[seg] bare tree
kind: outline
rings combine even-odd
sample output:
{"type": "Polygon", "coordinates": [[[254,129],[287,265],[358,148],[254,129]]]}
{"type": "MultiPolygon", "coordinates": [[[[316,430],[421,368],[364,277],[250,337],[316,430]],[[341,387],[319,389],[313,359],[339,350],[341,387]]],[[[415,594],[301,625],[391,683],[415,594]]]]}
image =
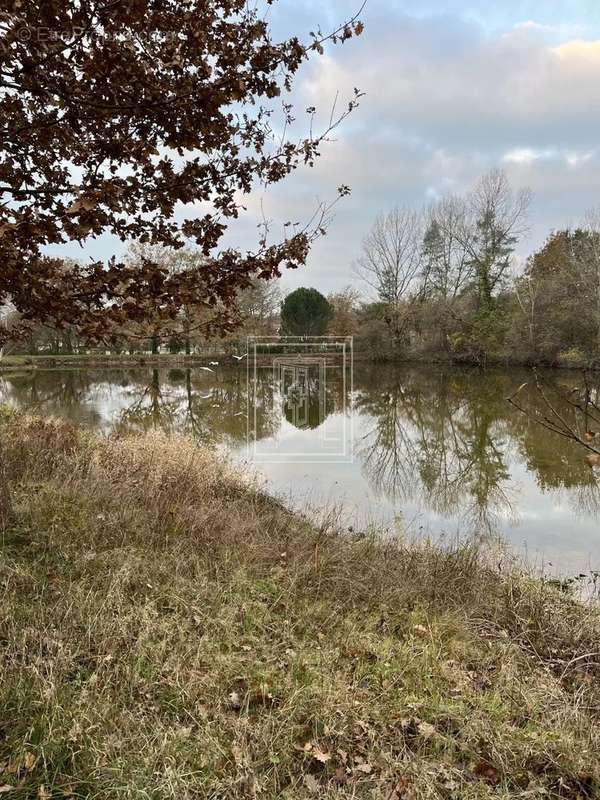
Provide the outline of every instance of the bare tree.
{"type": "Polygon", "coordinates": [[[469,228],[466,224],[467,208],[464,198],[453,195],[448,195],[428,208],[426,214],[425,233],[423,243],[424,277],[427,294],[447,300],[453,300],[462,292],[471,277],[470,245],[469,228]]]}
{"type": "Polygon", "coordinates": [[[514,194],[505,172],[499,170],[493,170],[481,178],[467,199],[467,212],[462,227],[458,232],[461,244],[465,247],[478,291],[480,307],[483,311],[490,311],[493,306],[493,296],[509,270],[515,245],[527,231],[527,214],[532,195],[529,190],[523,189],[514,194]]]}
{"type": "MultiPolygon", "coordinates": [[[[199,248],[186,247],[179,249],[133,241],[125,255],[125,263],[140,268],[147,262],[159,267],[166,276],[175,276],[189,270],[200,270],[208,264],[206,258],[199,248]]],[[[195,295],[198,289],[194,293],[190,292],[189,302],[182,302],[170,326],[170,335],[179,338],[184,346],[187,355],[191,354],[192,339],[196,336],[206,336],[211,330],[210,322],[223,310],[219,304],[212,306],[207,302],[199,301],[195,295]]],[[[152,315],[148,314],[138,321],[128,324],[125,328],[116,330],[119,334],[123,334],[132,341],[150,339],[153,352],[157,352],[161,338],[160,334],[162,326],[159,314],[152,315]]],[[[240,287],[250,284],[251,279],[240,278],[240,287]]],[[[208,290],[203,295],[208,298],[208,290]]]]}
{"type": "Polygon", "coordinates": [[[10,338],[10,332],[18,326],[20,319],[20,315],[14,308],[11,303],[6,303],[3,305],[0,304],[0,329],[8,334],[5,336],[0,335],[0,361],[8,348],[6,343],[10,338]]]}
{"type": "Polygon", "coordinates": [[[584,219],[584,229],[589,235],[588,243],[589,245],[589,262],[588,267],[592,281],[592,290],[594,295],[594,299],[597,334],[597,343],[600,348],[600,207],[588,211],[584,219]]]}
{"type": "Polygon", "coordinates": [[[535,276],[530,271],[515,279],[514,284],[515,296],[520,309],[526,321],[527,326],[529,343],[532,353],[536,352],[537,336],[537,309],[540,286],[535,276]]]}
{"type": "Polygon", "coordinates": [[[421,215],[411,209],[396,207],[387,214],[380,214],[376,219],[372,229],[363,241],[362,254],[355,266],[356,275],[375,291],[380,301],[390,304],[397,304],[401,301],[410,298],[417,290],[421,282],[422,270],[422,252],[423,224],[421,215]]]}
{"type": "Polygon", "coordinates": [[[274,333],[277,327],[276,320],[281,308],[282,292],[279,283],[275,281],[266,281],[254,278],[248,287],[238,293],[236,303],[242,323],[242,329],[247,334],[257,335],[274,333]]]}
{"type": "Polygon", "coordinates": [[[333,309],[333,317],[330,323],[328,331],[331,335],[343,337],[352,335],[356,333],[358,328],[358,311],[360,300],[360,294],[355,288],[348,286],[341,290],[328,296],[328,300],[333,309]]]}

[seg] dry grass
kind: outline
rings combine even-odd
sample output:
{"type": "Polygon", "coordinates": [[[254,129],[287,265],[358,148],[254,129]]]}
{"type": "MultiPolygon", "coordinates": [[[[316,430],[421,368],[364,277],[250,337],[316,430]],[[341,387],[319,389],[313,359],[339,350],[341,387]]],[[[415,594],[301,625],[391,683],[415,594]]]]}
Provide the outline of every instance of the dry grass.
{"type": "Polygon", "coordinates": [[[341,537],[325,525],[317,529],[259,493],[251,483],[223,461],[186,441],[157,434],[125,439],[99,439],[59,423],[11,415],[0,423],[4,470],[11,489],[0,557],[0,789],[9,798],[351,798],[590,798],[598,796],[600,781],[600,615],[549,585],[523,577],[507,560],[492,568],[473,546],[444,551],[428,544],[382,543],[372,536],[341,537]]]}

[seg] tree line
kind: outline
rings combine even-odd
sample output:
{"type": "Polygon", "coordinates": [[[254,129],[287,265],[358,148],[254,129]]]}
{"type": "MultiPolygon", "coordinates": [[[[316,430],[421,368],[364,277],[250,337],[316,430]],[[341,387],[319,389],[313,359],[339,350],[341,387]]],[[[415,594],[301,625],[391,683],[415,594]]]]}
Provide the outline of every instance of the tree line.
{"type": "Polygon", "coordinates": [[[528,212],[532,197],[528,190],[513,191],[505,172],[495,170],[480,178],[471,192],[464,196],[448,195],[421,211],[401,206],[379,215],[364,241],[353,271],[359,284],[330,296],[331,316],[327,331],[340,335],[355,335],[357,351],[374,360],[414,359],[455,361],[482,364],[493,362],[574,366],[598,365],[600,344],[600,212],[589,212],[579,227],[552,231],[540,249],[530,255],[518,270],[515,249],[528,231],[528,212]],[[365,286],[373,296],[369,301],[363,298],[365,286]]]}
{"type": "MultiPolygon", "coordinates": [[[[165,335],[160,317],[146,314],[123,325],[103,340],[101,347],[116,353],[165,352],[191,354],[209,349],[223,350],[239,348],[248,335],[322,335],[355,336],[356,352],[371,360],[440,360],[482,364],[493,362],[576,366],[595,365],[600,344],[600,212],[588,214],[580,228],[553,231],[540,249],[529,256],[517,271],[515,251],[526,231],[531,195],[527,189],[514,192],[504,172],[494,171],[480,178],[473,190],[464,196],[446,195],[422,211],[400,206],[378,216],[363,241],[361,252],[351,271],[355,283],[326,297],[316,289],[301,287],[284,298],[278,281],[253,279],[242,282],[227,306],[183,303],[165,335]],[[218,339],[210,335],[212,317],[222,318],[227,311],[237,321],[234,329],[218,339]]],[[[15,348],[15,353],[84,353],[91,344],[77,326],[37,324],[15,348]]],[[[166,276],[203,268],[204,256],[193,248],[176,249],[133,242],[124,261],[136,270],[148,262],[158,265],[166,276]]]]}

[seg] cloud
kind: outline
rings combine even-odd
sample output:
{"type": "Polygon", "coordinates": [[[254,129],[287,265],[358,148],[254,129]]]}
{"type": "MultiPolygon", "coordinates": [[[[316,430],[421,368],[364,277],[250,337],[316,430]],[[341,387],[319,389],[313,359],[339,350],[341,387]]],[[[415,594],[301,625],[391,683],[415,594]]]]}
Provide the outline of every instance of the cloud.
{"type": "MultiPolygon", "coordinates": [[[[360,107],[324,145],[314,170],[303,169],[265,194],[256,191],[245,203],[249,210],[227,236],[227,243],[245,248],[256,244],[256,226],[264,213],[273,220],[273,236],[281,234],[284,221],[306,221],[319,201],[334,198],[337,185],[350,184],[353,195],[339,204],[327,236],[314,247],[307,269],[286,275],[286,286],[315,285],[329,292],[351,281],[351,265],[376,214],[399,203],[420,207],[448,191],[466,191],[483,171],[502,165],[516,186],[529,185],[534,191],[531,238],[520,246],[522,253],[539,244],[551,229],[577,222],[587,208],[600,205],[600,4],[583,1],[524,0],[484,5],[466,0],[423,0],[416,16],[407,3],[373,0],[364,12],[365,34],[339,47],[328,48],[326,56],[314,59],[298,73],[293,97],[300,121],[304,107],[315,105],[319,110],[317,124],[326,125],[336,94],[341,105],[357,86],[366,93],[360,107]]],[[[320,0],[297,0],[272,6],[270,18],[278,35],[307,32],[321,24],[324,31],[349,14],[349,0],[331,0],[325,8],[320,0]]],[[[304,123],[299,121],[297,134],[304,132],[304,123]]]]}
{"type": "Polygon", "coordinates": [[[554,158],[557,154],[557,150],[536,150],[532,148],[515,148],[504,154],[503,158],[504,162],[511,164],[522,164],[531,165],[536,161],[542,159],[554,158]]]}
{"type": "MultiPolygon", "coordinates": [[[[387,9],[368,16],[366,32],[361,39],[334,50],[301,75],[301,97],[312,105],[327,109],[336,92],[349,93],[355,84],[367,93],[361,107],[343,129],[338,142],[325,149],[322,161],[308,180],[314,191],[343,181],[351,184],[354,196],[340,207],[327,243],[316,246],[308,269],[332,283],[347,283],[363,237],[377,212],[400,202],[420,207],[446,191],[465,191],[482,171],[503,165],[516,185],[529,185],[534,191],[531,238],[522,244],[522,253],[539,244],[551,229],[576,222],[588,207],[600,204],[600,156],[597,148],[600,125],[600,41],[575,38],[557,43],[556,37],[576,33],[572,26],[512,22],[506,29],[492,33],[476,22],[455,16],[411,16],[387,9]]],[[[305,277],[299,273],[290,278],[295,285],[305,277]]]]}
{"type": "Polygon", "coordinates": [[[594,149],[587,151],[548,149],[520,148],[516,148],[510,150],[504,154],[503,161],[507,164],[525,165],[530,166],[541,160],[564,162],[573,168],[577,168],[594,160],[598,154],[598,150],[594,149]]]}
{"type": "Polygon", "coordinates": [[[547,24],[543,24],[534,20],[525,20],[514,25],[513,28],[516,31],[535,32],[546,37],[559,37],[563,39],[567,37],[571,38],[579,36],[583,34],[586,28],[581,24],[557,24],[553,25],[547,24]]]}
{"type": "Polygon", "coordinates": [[[315,68],[315,74],[305,82],[307,93],[315,105],[326,104],[338,88],[348,92],[353,84],[368,92],[365,105],[378,132],[407,135],[458,147],[476,145],[484,150],[498,143],[517,146],[528,136],[534,146],[595,145],[600,114],[600,42],[566,42],[559,46],[551,45],[535,33],[512,29],[497,36],[490,36],[473,24],[440,18],[415,20],[409,17],[399,16],[383,29],[367,30],[366,39],[350,45],[315,68]]]}
{"type": "Polygon", "coordinates": [[[587,71],[588,68],[597,69],[600,65],[600,41],[594,41],[576,40],[567,42],[553,48],[554,53],[565,63],[571,68],[575,66],[582,67],[587,71]]]}

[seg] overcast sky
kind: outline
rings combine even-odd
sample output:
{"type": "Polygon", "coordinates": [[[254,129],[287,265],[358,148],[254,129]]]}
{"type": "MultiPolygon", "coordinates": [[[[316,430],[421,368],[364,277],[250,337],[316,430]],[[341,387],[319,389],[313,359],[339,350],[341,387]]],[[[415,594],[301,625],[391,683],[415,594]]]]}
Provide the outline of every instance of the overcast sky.
{"type": "MultiPolygon", "coordinates": [[[[366,93],[359,108],[336,133],[335,140],[324,147],[317,167],[302,171],[264,197],[258,194],[249,199],[247,216],[232,233],[228,243],[251,247],[262,209],[274,221],[273,235],[284,220],[306,220],[319,200],[332,199],[339,184],[350,184],[353,194],[338,205],[328,236],[314,247],[307,268],[284,276],[285,289],[308,284],[328,293],[353,281],[351,265],[376,214],[402,203],[420,208],[446,191],[466,191],[478,175],[494,167],[504,167],[515,187],[529,186],[535,194],[530,216],[531,234],[520,248],[522,254],[541,243],[551,229],[577,223],[588,208],[600,206],[600,8],[599,0],[472,0],[368,0],[363,16],[364,35],[341,46],[328,48],[324,57],[316,57],[298,73],[293,99],[299,110],[314,104],[326,121],[337,91],[342,99],[350,96],[354,85],[366,93]]],[[[319,26],[324,32],[351,14],[361,0],[280,0],[269,11],[275,31],[282,36],[295,33],[304,38],[319,26]]],[[[107,241],[91,246],[94,253],[106,255],[107,241]]]]}
{"type": "MultiPolygon", "coordinates": [[[[422,206],[445,191],[466,191],[479,174],[493,167],[505,167],[515,187],[529,186],[535,194],[530,216],[531,235],[520,247],[522,254],[541,243],[551,229],[576,223],[589,207],[600,206],[600,3],[595,0],[538,0],[522,1],[422,0],[418,3],[395,0],[369,0],[364,12],[365,34],[341,47],[329,49],[325,58],[315,62],[301,74],[301,89],[319,109],[327,107],[338,89],[343,95],[356,85],[367,94],[359,108],[323,152],[323,160],[289,202],[297,209],[317,193],[324,198],[340,182],[351,184],[352,196],[339,205],[327,239],[315,246],[306,271],[286,276],[285,285],[314,284],[329,291],[351,281],[351,264],[376,213],[398,204],[422,206]]],[[[316,18],[324,29],[351,8],[352,0],[322,2],[280,2],[274,22],[303,28],[316,18]]]]}

